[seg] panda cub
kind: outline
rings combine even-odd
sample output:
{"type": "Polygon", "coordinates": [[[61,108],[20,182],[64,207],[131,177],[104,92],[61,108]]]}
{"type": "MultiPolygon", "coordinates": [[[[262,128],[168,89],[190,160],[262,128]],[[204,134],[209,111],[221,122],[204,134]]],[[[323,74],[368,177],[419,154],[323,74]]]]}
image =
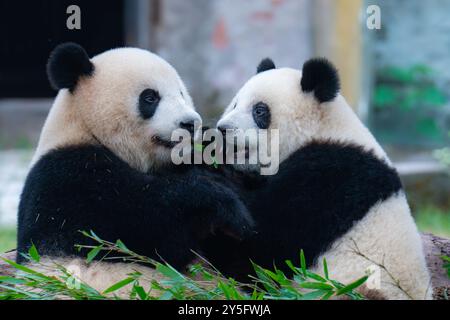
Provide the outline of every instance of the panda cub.
{"type": "MultiPolygon", "coordinates": [[[[323,257],[327,259],[330,277],[344,283],[349,283],[364,275],[367,268],[374,270],[373,283],[365,289],[375,289],[374,294],[389,299],[420,299],[431,298],[430,278],[425,262],[420,236],[411,215],[399,177],[382,148],[339,93],[339,79],[336,69],[326,59],[313,59],[306,62],[302,71],[288,68],[277,69],[271,59],[264,59],[258,67],[258,73],[242,87],[225,111],[217,125],[219,130],[232,136],[246,129],[269,129],[268,136],[272,138],[271,129],[277,129],[279,133],[279,172],[250,188],[247,183],[239,185],[248,207],[255,221],[257,234],[238,244],[218,239],[206,244],[205,255],[218,269],[241,280],[253,272],[248,258],[266,268],[272,268],[273,264],[287,272],[291,272],[284,262],[287,258],[298,263],[299,251],[303,249],[310,268],[321,273],[323,257]],[[217,252],[230,253],[224,255],[217,252]]],[[[249,146],[248,150],[258,150],[253,146],[249,146]]]]}
{"type": "MultiPolygon", "coordinates": [[[[35,155],[21,197],[18,215],[18,252],[25,254],[33,243],[45,260],[50,260],[80,269],[81,279],[101,290],[122,279],[135,269],[151,275],[150,269],[122,263],[96,263],[88,267],[79,258],[86,257],[86,250],[76,251],[75,244],[93,244],[79,232],[92,230],[104,240],[113,241],[120,239],[133,251],[157,260],[163,259],[181,270],[195,258],[191,250],[198,251],[200,242],[213,231],[223,229],[237,237],[244,237],[251,229],[251,219],[245,207],[236,194],[228,188],[194,168],[171,170],[171,151],[176,143],[171,141],[171,132],[179,127],[194,132],[194,123],[201,120],[183,83],[174,68],[161,58],[147,51],[134,48],[120,48],[107,51],[90,59],[83,48],[73,43],[65,43],[55,48],[48,61],[47,72],[52,86],[59,91],[43,128],[35,155]]],[[[22,263],[24,259],[19,253],[16,260],[22,263]]]]}

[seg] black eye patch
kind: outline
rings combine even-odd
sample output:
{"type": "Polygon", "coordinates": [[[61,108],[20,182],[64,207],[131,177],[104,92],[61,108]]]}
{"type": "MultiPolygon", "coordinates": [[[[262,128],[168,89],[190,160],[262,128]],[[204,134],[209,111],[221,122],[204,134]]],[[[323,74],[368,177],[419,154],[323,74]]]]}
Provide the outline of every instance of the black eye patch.
{"type": "Polygon", "coordinates": [[[141,92],[141,93],[139,97],[139,106],[138,106],[140,114],[143,119],[147,119],[151,118],[154,114],[156,110],[161,99],[159,94],[158,91],[156,91],[152,89],[146,89],[141,92]]]}
{"type": "Polygon", "coordinates": [[[259,129],[266,129],[269,127],[271,118],[271,114],[268,105],[262,102],[258,102],[253,106],[252,111],[252,115],[255,122],[259,129]]]}

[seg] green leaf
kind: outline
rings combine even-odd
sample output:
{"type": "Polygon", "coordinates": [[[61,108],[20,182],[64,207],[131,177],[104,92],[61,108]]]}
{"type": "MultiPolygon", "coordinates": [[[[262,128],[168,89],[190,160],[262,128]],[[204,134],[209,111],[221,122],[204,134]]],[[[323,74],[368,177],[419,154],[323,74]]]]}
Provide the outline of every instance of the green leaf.
{"type": "Polygon", "coordinates": [[[39,262],[40,260],[40,256],[34,244],[34,243],[31,244],[33,245],[29,248],[28,253],[31,258],[34,262],[39,262]]]}
{"type": "Polygon", "coordinates": [[[164,265],[160,263],[157,263],[156,266],[156,270],[171,280],[176,282],[181,281],[185,279],[186,278],[175,269],[169,265],[164,265]]]}
{"type": "Polygon", "coordinates": [[[299,269],[293,265],[292,261],[290,260],[285,260],[286,265],[295,273],[293,274],[299,274],[299,269]]]}
{"type": "Polygon", "coordinates": [[[321,276],[308,270],[307,271],[307,277],[315,280],[321,282],[327,282],[327,280],[321,276]]]}
{"type": "Polygon", "coordinates": [[[194,144],[194,150],[197,151],[201,151],[199,152],[203,151],[204,147],[202,144],[194,144]]]}
{"type": "Polygon", "coordinates": [[[20,279],[12,277],[4,276],[0,276],[0,283],[15,284],[22,284],[27,282],[26,280],[22,279],[20,279]]]}
{"type": "Polygon", "coordinates": [[[300,252],[300,262],[302,271],[304,275],[305,277],[306,275],[306,260],[304,255],[304,251],[302,249],[300,252]]]}
{"type": "Polygon", "coordinates": [[[357,288],[363,284],[364,283],[365,283],[368,278],[368,276],[365,276],[337,290],[336,295],[340,295],[345,294],[357,288]]]}
{"type": "Polygon", "coordinates": [[[213,166],[216,170],[219,166],[218,163],[215,157],[213,157],[213,166]]]}
{"type": "Polygon", "coordinates": [[[330,294],[330,291],[332,295],[334,293],[331,291],[317,290],[315,291],[309,292],[303,295],[298,299],[301,300],[316,300],[321,298],[325,295],[330,294]]]}
{"type": "Polygon", "coordinates": [[[96,240],[97,242],[102,243],[102,239],[98,236],[97,236],[93,230],[90,230],[90,236],[96,240]]]}
{"type": "Polygon", "coordinates": [[[148,299],[148,295],[145,291],[143,287],[136,284],[136,285],[133,286],[133,290],[138,296],[141,300],[146,300],[148,299]]]}
{"type": "Polygon", "coordinates": [[[103,246],[98,246],[89,251],[89,254],[88,252],[87,257],[86,261],[88,264],[92,262],[99,253],[102,250],[103,246]]]}
{"type": "Polygon", "coordinates": [[[319,282],[302,282],[304,283],[299,283],[299,286],[306,289],[311,289],[328,290],[333,290],[333,286],[330,285],[325,283],[319,282]]]}
{"type": "Polygon", "coordinates": [[[130,251],[120,239],[118,240],[117,240],[115,245],[122,250],[126,252],[130,252],[130,251]]]}
{"type": "Polygon", "coordinates": [[[123,280],[122,280],[111,286],[104,291],[103,290],[103,294],[107,294],[118,290],[135,281],[135,279],[131,277],[130,277],[123,280]]]}
{"type": "Polygon", "coordinates": [[[328,292],[321,297],[321,300],[328,300],[332,295],[333,297],[334,292],[332,291],[330,291],[328,292]]]}
{"type": "Polygon", "coordinates": [[[14,262],[8,259],[1,257],[0,258],[0,259],[4,261],[15,268],[26,273],[30,274],[37,275],[46,279],[51,279],[51,278],[46,276],[43,274],[29,268],[14,262]]]}
{"type": "Polygon", "coordinates": [[[166,291],[157,299],[162,300],[172,300],[174,295],[173,294],[171,291],[166,291]]]}
{"type": "Polygon", "coordinates": [[[326,259],[324,257],[323,259],[323,269],[325,278],[328,280],[329,278],[328,268],[326,259]]]}

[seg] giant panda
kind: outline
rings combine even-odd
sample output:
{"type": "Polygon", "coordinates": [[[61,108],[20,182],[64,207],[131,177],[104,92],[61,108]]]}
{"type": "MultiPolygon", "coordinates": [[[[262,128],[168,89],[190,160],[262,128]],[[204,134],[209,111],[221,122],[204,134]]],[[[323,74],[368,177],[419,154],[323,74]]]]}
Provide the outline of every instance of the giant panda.
{"type": "MultiPolygon", "coordinates": [[[[253,185],[248,183],[260,168],[256,165],[237,166],[240,171],[230,176],[245,196],[246,202],[256,224],[256,234],[239,244],[218,238],[205,244],[205,255],[211,263],[228,275],[244,281],[253,272],[249,259],[266,268],[276,267],[290,274],[290,270],[284,261],[288,259],[299,264],[299,251],[303,248],[309,268],[322,274],[322,260],[326,258],[331,278],[347,284],[365,275],[368,268],[374,273],[369,284],[362,288],[370,297],[389,299],[429,299],[431,293],[430,278],[425,261],[420,236],[414,222],[398,175],[384,151],[353,111],[339,91],[339,77],[335,68],[327,59],[317,58],[306,61],[301,71],[289,68],[276,68],[272,60],[266,59],[259,64],[256,74],[238,92],[217,123],[218,129],[226,135],[234,137],[246,129],[269,130],[268,137],[272,137],[271,129],[277,129],[279,134],[279,168],[276,174],[263,177],[253,185]]],[[[258,140],[248,139],[247,152],[257,152],[258,140]]]]}
{"type": "MultiPolygon", "coordinates": [[[[150,268],[116,261],[85,263],[87,250],[77,251],[75,244],[88,245],[96,244],[78,231],[93,231],[102,239],[114,242],[119,239],[130,249],[137,253],[159,261],[163,260],[181,270],[196,257],[192,251],[198,251],[200,241],[212,232],[223,229],[237,237],[243,237],[251,228],[251,219],[243,203],[233,191],[215,180],[210,179],[195,168],[171,169],[171,151],[177,142],[171,141],[171,131],[181,128],[193,132],[195,123],[201,120],[183,83],[174,68],[161,58],[148,51],[135,48],[121,48],[109,50],[90,59],[82,47],[74,43],[65,43],[56,47],[50,56],[47,67],[48,76],[52,86],[59,91],[44,125],[21,196],[18,214],[18,263],[28,263],[23,257],[33,243],[42,257],[40,265],[57,264],[64,266],[97,290],[103,290],[136,270],[144,274],[149,280],[156,276],[150,268]]],[[[104,258],[102,253],[97,259],[104,258]]]]}

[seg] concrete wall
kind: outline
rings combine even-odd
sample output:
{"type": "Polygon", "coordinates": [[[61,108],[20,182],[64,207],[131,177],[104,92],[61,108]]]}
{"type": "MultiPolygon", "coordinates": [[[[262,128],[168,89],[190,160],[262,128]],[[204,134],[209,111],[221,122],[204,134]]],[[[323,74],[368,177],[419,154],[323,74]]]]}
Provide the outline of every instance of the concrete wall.
{"type": "Polygon", "coordinates": [[[270,55],[278,66],[300,67],[304,61],[312,55],[311,23],[311,2],[307,0],[218,0],[214,1],[202,0],[166,0],[161,2],[161,15],[157,31],[157,51],[175,66],[187,84],[200,111],[207,117],[217,116],[247,79],[255,73],[257,65],[261,59],[270,55]]]}

